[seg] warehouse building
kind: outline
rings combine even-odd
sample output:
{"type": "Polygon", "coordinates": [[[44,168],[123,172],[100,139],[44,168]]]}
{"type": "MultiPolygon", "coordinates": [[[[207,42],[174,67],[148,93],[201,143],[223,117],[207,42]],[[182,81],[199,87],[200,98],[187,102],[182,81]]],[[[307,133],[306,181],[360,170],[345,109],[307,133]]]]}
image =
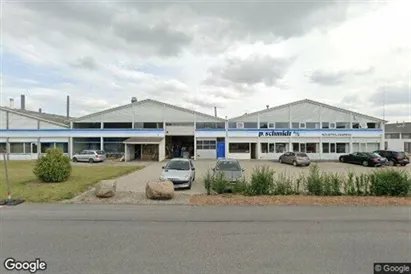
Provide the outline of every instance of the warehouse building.
{"type": "Polygon", "coordinates": [[[407,122],[398,123],[386,124],[385,127],[385,148],[388,150],[400,151],[404,151],[411,154],[411,122],[405,123],[407,122]]]}
{"type": "Polygon", "coordinates": [[[161,161],[168,158],[181,157],[191,157],[197,159],[233,158],[240,159],[277,159],[285,151],[295,151],[306,152],[312,159],[323,160],[335,160],[342,154],[358,151],[372,151],[384,147],[384,121],[380,119],[342,109],[310,100],[303,100],[284,105],[266,109],[227,120],[218,117],[216,108],[213,116],[149,99],[138,101],[134,96],[129,104],[76,118],[69,117],[69,98],[67,98],[67,116],[61,116],[25,110],[25,97],[22,96],[20,108],[8,107],[0,107],[0,149],[9,151],[9,159],[35,159],[49,147],[60,147],[71,157],[85,149],[104,150],[111,157],[123,157],[125,161],[142,160],[161,161]]]}

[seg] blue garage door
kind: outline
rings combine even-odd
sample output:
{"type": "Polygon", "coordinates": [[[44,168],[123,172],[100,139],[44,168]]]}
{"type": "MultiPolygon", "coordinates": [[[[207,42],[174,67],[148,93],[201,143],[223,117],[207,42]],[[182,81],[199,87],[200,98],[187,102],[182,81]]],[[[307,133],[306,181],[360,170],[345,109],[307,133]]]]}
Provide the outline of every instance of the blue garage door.
{"type": "Polygon", "coordinates": [[[225,158],[225,142],[218,142],[217,145],[217,158],[225,158]]]}

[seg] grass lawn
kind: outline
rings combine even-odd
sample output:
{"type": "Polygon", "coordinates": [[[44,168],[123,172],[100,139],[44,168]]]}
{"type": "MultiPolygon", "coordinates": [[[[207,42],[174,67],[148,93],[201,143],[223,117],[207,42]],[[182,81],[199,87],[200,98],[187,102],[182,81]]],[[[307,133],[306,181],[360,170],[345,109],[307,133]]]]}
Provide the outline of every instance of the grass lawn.
{"type": "MultiPolygon", "coordinates": [[[[43,183],[37,180],[32,171],[36,161],[8,161],[9,177],[12,195],[12,198],[24,199],[28,202],[44,203],[45,202],[54,202],[72,198],[85,191],[90,187],[102,180],[115,178],[143,168],[142,166],[119,166],[101,165],[97,164],[84,166],[73,166],[72,173],[68,181],[60,183],[43,183]]],[[[5,182],[5,175],[4,164],[1,160],[0,165],[0,200],[7,198],[7,194],[5,182]]]]}

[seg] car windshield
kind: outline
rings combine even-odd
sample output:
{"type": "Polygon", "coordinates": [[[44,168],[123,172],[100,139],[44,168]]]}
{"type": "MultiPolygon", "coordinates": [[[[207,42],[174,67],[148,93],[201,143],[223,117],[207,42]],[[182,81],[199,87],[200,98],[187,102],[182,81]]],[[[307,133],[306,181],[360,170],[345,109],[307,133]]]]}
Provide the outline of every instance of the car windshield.
{"type": "Polygon", "coordinates": [[[104,155],[105,153],[105,151],[99,150],[95,152],[100,155],[104,155]]]}
{"type": "Polygon", "coordinates": [[[189,163],[188,161],[176,160],[172,160],[167,164],[166,169],[173,170],[189,170],[190,168],[189,163]]]}
{"type": "Polygon", "coordinates": [[[307,154],[303,153],[297,153],[297,157],[308,157],[307,154]]]}
{"type": "Polygon", "coordinates": [[[371,153],[373,154],[377,157],[382,157],[380,154],[376,153],[371,153]]]}
{"type": "Polygon", "coordinates": [[[373,158],[381,157],[381,156],[375,153],[363,153],[367,156],[373,158]]]}
{"type": "Polygon", "coordinates": [[[218,170],[227,171],[239,171],[242,169],[237,161],[220,161],[222,162],[218,162],[216,167],[217,167],[218,170]]]}

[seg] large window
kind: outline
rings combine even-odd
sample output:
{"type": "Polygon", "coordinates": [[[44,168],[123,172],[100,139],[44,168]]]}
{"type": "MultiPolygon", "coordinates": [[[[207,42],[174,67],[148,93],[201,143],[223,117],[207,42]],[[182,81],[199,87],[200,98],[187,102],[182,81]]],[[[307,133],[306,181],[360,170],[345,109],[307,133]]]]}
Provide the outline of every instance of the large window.
{"type": "Polygon", "coordinates": [[[58,148],[62,149],[63,151],[63,153],[68,153],[68,143],[55,143],[55,147],[58,148]]]}
{"type": "Polygon", "coordinates": [[[275,143],[275,153],[285,153],[286,151],[287,144],[285,143],[275,143]]]}
{"type": "Polygon", "coordinates": [[[349,144],[345,143],[323,143],[322,146],[322,153],[347,153],[348,149],[347,148],[349,144]]]}
{"type": "Polygon", "coordinates": [[[400,139],[400,133],[386,133],[385,136],[386,139],[400,139]]]}
{"type": "Polygon", "coordinates": [[[215,150],[216,148],[216,140],[197,140],[196,145],[196,149],[199,150],[215,150]]]}
{"type": "Polygon", "coordinates": [[[306,146],[306,153],[318,153],[319,144],[317,143],[307,143],[306,146]]]}
{"type": "Polygon", "coordinates": [[[261,149],[261,153],[268,153],[268,143],[260,143],[261,149]]]}
{"type": "Polygon", "coordinates": [[[275,144],[274,143],[270,143],[269,146],[269,153],[274,153],[275,151],[275,144]]]}
{"type": "Polygon", "coordinates": [[[7,149],[6,144],[6,143],[0,143],[0,153],[5,153],[3,152],[7,149]]]}
{"type": "Polygon", "coordinates": [[[196,124],[196,128],[201,129],[213,129],[215,128],[220,129],[224,129],[225,127],[225,123],[223,122],[216,123],[204,122],[197,122],[196,124]]]}
{"type": "Polygon", "coordinates": [[[24,153],[24,143],[10,143],[10,153],[24,153]]]}
{"type": "Polygon", "coordinates": [[[411,133],[402,133],[402,139],[411,139],[411,133]]]}
{"type": "Polygon", "coordinates": [[[229,143],[229,153],[249,153],[250,151],[250,144],[248,143],[229,143]]]}
{"type": "Polygon", "coordinates": [[[288,129],[290,125],[289,124],[288,122],[275,122],[275,127],[278,129],[288,129]]]}
{"type": "Polygon", "coordinates": [[[41,153],[46,153],[47,149],[52,148],[54,148],[54,143],[41,143],[41,153]]]}
{"type": "Polygon", "coordinates": [[[306,128],[309,129],[319,129],[320,127],[320,123],[318,122],[307,122],[306,124],[306,128]]]}

